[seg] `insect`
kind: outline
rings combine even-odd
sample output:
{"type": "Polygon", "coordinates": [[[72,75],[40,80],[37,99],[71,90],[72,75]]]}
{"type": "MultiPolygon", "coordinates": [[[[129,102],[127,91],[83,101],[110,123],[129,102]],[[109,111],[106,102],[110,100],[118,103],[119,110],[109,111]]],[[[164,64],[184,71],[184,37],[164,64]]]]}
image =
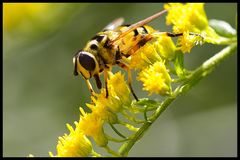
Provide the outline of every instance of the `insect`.
{"type": "Polygon", "coordinates": [[[160,32],[155,30],[151,27],[146,24],[160,16],[168,10],[164,10],[132,25],[123,25],[124,20],[123,18],[119,18],[115,20],[104,28],[101,32],[97,33],[86,45],[83,49],[77,52],[73,58],[74,70],[74,75],[76,76],[80,74],[84,77],[87,83],[89,90],[93,96],[93,90],[89,80],[92,76],[95,78],[97,86],[100,90],[102,88],[102,84],[99,77],[101,72],[105,73],[104,74],[104,78],[106,91],[106,99],[108,96],[108,89],[107,85],[108,73],[113,65],[117,65],[124,69],[128,72],[128,84],[132,94],[137,101],[139,100],[134,92],[131,84],[132,80],[131,72],[129,66],[122,61],[122,57],[128,57],[134,54],[139,48],[143,46],[149,41],[154,38],[153,34],[156,33],[164,34],[171,37],[181,36],[183,33],[176,34],[168,32],[160,32]]]}

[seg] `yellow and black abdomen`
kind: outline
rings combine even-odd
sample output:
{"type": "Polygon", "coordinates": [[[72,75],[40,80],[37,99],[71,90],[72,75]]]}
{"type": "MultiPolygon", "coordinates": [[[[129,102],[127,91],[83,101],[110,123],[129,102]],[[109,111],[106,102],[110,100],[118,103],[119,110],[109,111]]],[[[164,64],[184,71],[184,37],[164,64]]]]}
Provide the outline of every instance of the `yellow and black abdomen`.
{"type": "MultiPolygon", "coordinates": [[[[135,52],[142,46],[146,44],[152,38],[151,33],[155,32],[155,30],[151,27],[147,25],[146,25],[139,27],[135,29],[126,35],[122,38],[117,41],[119,42],[116,42],[116,46],[117,44],[119,48],[122,54],[123,54],[127,57],[131,55],[135,52]]],[[[119,28],[120,32],[124,32],[128,27],[128,25],[124,25],[117,28],[118,30],[119,28]]]]}

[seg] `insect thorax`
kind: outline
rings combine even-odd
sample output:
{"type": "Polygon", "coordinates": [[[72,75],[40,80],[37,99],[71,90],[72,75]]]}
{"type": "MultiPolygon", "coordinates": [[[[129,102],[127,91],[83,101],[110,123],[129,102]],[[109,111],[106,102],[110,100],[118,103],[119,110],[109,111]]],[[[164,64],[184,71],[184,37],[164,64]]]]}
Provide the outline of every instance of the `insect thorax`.
{"type": "Polygon", "coordinates": [[[111,65],[115,64],[115,56],[116,48],[113,48],[116,46],[109,46],[108,44],[110,41],[110,39],[108,35],[104,32],[101,32],[96,35],[89,41],[84,49],[84,51],[86,51],[94,55],[98,63],[100,72],[107,66],[105,65],[111,65]]]}

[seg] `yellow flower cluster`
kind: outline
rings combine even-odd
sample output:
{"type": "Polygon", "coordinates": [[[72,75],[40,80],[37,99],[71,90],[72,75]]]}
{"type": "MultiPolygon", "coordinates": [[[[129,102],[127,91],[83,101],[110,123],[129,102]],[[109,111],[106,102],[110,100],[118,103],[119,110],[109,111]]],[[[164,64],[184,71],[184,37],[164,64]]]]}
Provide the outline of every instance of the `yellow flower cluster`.
{"type": "Polygon", "coordinates": [[[143,89],[149,91],[151,95],[153,93],[164,95],[170,94],[171,88],[171,78],[168,72],[164,63],[160,61],[159,61],[150,66],[150,67],[143,70],[139,73],[138,78],[140,80],[143,82],[143,89]]]}
{"type": "Polygon", "coordinates": [[[135,54],[131,56],[130,65],[131,68],[138,69],[141,71],[138,75],[138,80],[142,81],[143,85],[143,89],[149,92],[150,94],[154,93],[162,95],[166,95],[170,93],[171,93],[171,78],[166,67],[163,59],[167,60],[165,61],[171,60],[175,57],[175,53],[176,47],[173,42],[171,38],[165,35],[156,35],[157,38],[153,41],[150,42],[146,44],[138,50],[135,54]]]}
{"type": "Polygon", "coordinates": [[[190,32],[200,34],[208,28],[208,22],[204,9],[204,3],[189,3],[185,4],[177,3],[169,3],[164,5],[164,8],[168,10],[168,14],[166,18],[166,21],[167,25],[173,24],[173,32],[176,33],[183,33],[183,36],[179,37],[178,44],[179,45],[182,52],[185,53],[190,52],[190,51],[194,45],[195,46],[198,41],[200,44],[203,39],[196,34],[197,35],[191,35],[190,32]]]}
{"type": "MultiPolygon", "coordinates": [[[[89,155],[92,151],[92,145],[91,143],[83,133],[77,129],[75,131],[68,123],[67,125],[68,130],[69,128],[70,133],[69,135],[65,134],[63,137],[59,137],[59,139],[57,147],[57,157],[84,157],[89,155]]],[[[49,152],[50,157],[54,157],[53,153],[51,152],[49,152]]],[[[77,127],[77,122],[76,125],[77,127]]]]}
{"type": "MultiPolygon", "coordinates": [[[[75,122],[76,127],[75,131],[69,124],[67,126],[70,131],[69,135],[65,134],[64,136],[59,138],[57,149],[57,154],[56,156],[60,157],[64,156],[65,157],[69,156],[74,157],[72,156],[78,157],[87,156],[97,154],[93,150],[91,143],[86,136],[92,137],[98,146],[107,147],[108,139],[104,132],[103,127],[104,123],[117,123],[118,119],[116,113],[120,112],[125,107],[130,107],[131,103],[130,91],[127,84],[124,80],[124,75],[119,72],[115,74],[109,73],[110,77],[108,81],[109,91],[109,95],[107,99],[106,94],[104,89],[102,89],[100,94],[96,94],[92,99],[93,103],[91,104],[85,104],[91,109],[91,113],[86,113],[80,106],[80,113],[81,113],[79,122],[75,122]]],[[[54,156],[50,151],[50,156],[54,156]]]]}
{"type": "Polygon", "coordinates": [[[179,37],[178,42],[179,49],[184,53],[188,53],[191,51],[192,47],[198,44],[202,44],[204,42],[215,44],[219,44],[227,40],[226,38],[220,36],[209,26],[208,21],[206,14],[204,10],[204,3],[188,3],[184,4],[178,3],[169,3],[164,5],[164,8],[168,10],[168,14],[166,18],[166,24],[169,25],[173,24],[173,32],[176,33],[183,33],[183,36],[179,37]]]}
{"type": "Polygon", "coordinates": [[[209,31],[209,27],[207,18],[204,9],[204,3],[189,3],[185,4],[177,3],[170,3],[163,6],[168,10],[168,14],[166,18],[166,22],[168,25],[173,24],[173,33],[178,34],[182,34],[178,39],[176,47],[172,39],[172,38],[165,34],[161,34],[161,32],[155,32],[151,35],[155,38],[149,42],[139,49],[135,54],[130,57],[130,68],[135,69],[139,69],[140,72],[137,79],[143,82],[144,90],[148,91],[150,94],[154,93],[162,95],[167,95],[171,93],[171,78],[165,65],[170,61],[172,61],[176,58],[175,55],[177,50],[180,50],[184,53],[190,52],[193,47],[198,44],[202,44],[204,40],[202,34],[205,35],[206,31],[209,31]]]}
{"type": "Polygon", "coordinates": [[[164,8],[168,10],[168,14],[166,18],[166,21],[167,25],[173,24],[173,32],[176,33],[183,33],[187,31],[192,32],[200,33],[200,31],[205,29],[208,25],[208,21],[204,10],[204,4],[202,3],[189,3],[185,4],[179,3],[169,3],[164,5],[164,8]]]}

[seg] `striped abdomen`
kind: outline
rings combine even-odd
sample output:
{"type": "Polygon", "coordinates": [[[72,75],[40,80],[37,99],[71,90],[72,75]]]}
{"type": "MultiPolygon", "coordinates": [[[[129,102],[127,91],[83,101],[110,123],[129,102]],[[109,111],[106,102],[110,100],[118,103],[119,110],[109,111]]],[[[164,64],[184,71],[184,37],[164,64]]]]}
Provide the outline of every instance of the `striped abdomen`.
{"type": "MultiPolygon", "coordinates": [[[[140,27],[139,27],[134,30],[131,32],[127,34],[127,35],[120,39],[115,43],[119,46],[121,53],[122,53],[127,57],[131,55],[135,52],[142,46],[146,44],[152,38],[151,33],[153,33],[155,31],[152,27],[145,25],[140,27]]],[[[126,26],[120,26],[119,29],[122,33],[123,32],[127,29],[128,25],[124,25],[126,26]]]]}

